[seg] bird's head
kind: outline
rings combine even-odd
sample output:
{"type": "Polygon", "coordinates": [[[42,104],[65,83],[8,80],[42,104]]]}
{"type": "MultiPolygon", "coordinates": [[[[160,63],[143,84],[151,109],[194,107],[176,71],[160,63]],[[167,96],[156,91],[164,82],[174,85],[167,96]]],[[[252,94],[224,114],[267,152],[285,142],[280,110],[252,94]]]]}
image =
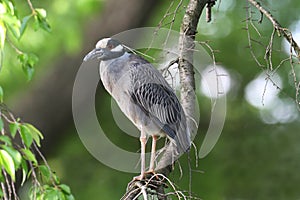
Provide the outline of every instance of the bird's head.
{"type": "Polygon", "coordinates": [[[110,38],[106,38],[99,40],[96,45],[95,49],[94,49],[85,56],[84,61],[95,59],[104,60],[108,60],[116,58],[121,56],[125,53],[125,49],[123,45],[118,41],[114,39],[110,38]]]}

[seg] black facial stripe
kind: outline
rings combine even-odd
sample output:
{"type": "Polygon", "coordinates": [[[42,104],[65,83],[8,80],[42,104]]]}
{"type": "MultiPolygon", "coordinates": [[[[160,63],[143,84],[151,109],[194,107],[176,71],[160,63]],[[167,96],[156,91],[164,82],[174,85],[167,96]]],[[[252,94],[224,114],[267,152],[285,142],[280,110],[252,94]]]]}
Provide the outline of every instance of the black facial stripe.
{"type": "Polygon", "coordinates": [[[111,46],[112,48],[110,49],[114,48],[120,44],[121,43],[116,40],[112,39],[110,39],[107,44],[107,46],[111,46]]]}

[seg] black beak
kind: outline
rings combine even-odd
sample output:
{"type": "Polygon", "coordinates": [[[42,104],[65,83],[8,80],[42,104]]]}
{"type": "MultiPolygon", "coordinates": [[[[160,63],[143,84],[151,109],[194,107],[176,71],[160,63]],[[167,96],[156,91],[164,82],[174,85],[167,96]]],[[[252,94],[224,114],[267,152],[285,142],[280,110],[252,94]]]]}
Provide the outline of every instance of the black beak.
{"type": "Polygon", "coordinates": [[[91,60],[97,58],[101,58],[101,57],[103,54],[103,49],[99,48],[98,49],[94,49],[85,56],[83,60],[83,61],[87,62],[85,61],[91,60]]]}

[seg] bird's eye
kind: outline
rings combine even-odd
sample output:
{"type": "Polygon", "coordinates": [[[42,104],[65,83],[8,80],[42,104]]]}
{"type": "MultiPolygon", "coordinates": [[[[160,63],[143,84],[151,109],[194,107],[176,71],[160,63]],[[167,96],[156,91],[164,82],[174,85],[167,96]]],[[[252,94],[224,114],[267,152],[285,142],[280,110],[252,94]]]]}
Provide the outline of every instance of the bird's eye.
{"type": "Polygon", "coordinates": [[[115,47],[111,44],[110,44],[106,47],[109,49],[113,49],[115,47]]]}

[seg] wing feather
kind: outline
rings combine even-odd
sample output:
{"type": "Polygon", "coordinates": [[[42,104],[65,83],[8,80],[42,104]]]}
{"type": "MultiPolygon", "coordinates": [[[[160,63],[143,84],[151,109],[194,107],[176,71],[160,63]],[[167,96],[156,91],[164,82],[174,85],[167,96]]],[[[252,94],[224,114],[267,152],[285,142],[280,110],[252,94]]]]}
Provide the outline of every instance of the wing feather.
{"type": "Polygon", "coordinates": [[[134,89],[131,95],[133,102],[138,105],[141,109],[147,115],[156,122],[156,124],[166,132],[171,138],[175,138],[176,132],[171,127],[174,125],[179,124],[181,119],[181,109],[180,104],[176,96],[173,91],[169,88],[161,84],[153,83],[146,83],[139,86],[134,89]]]}
{"type": "Polygon", "coordinates": [[[149,62],[142,58],[136,55],[131,55],[129,60],[131,85],[129,93],[133,102],[160,128],[171,138],[175,140],[177,147],[180,152],[185,152],[189,149],[190,145],[189,131],[186,125],[186,121],[184,112],[179,101],[174,92],[167,82],[163,77],[158,70],[153,67],[149,62]]]}

